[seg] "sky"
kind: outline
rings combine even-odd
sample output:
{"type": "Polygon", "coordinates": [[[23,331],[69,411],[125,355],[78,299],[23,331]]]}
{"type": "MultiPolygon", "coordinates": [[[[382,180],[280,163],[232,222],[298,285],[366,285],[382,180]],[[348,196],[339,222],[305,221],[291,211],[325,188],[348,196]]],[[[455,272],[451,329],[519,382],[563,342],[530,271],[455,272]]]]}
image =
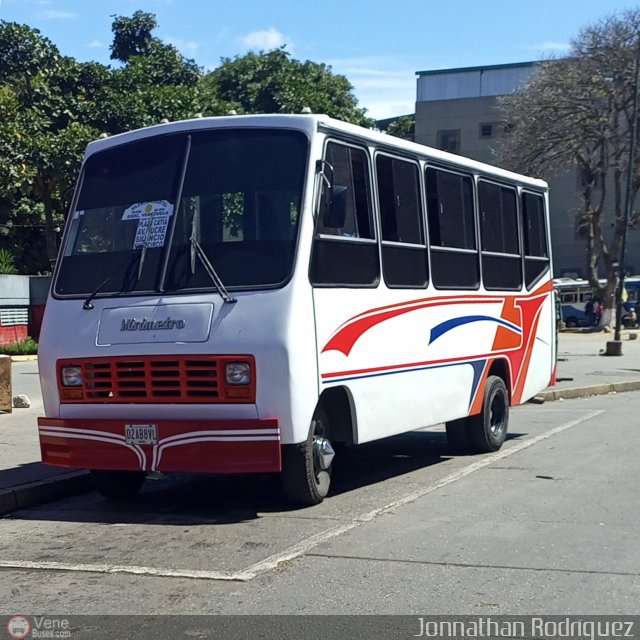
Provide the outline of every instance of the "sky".
{"type": "Polygon", "coordinates": [[[218,67],[223,59],[285,46],[293,58],[329,65],[334,73],[348,77],[360,107],[366,108],[368,116],[379,120],[415,112],[416,72],[420,71],[532,61],[568,53],[571,40],[577,36],[581,29],[606,17],[640,5],[626,0],[366,0],[110,0],[0,0],[0,20],[25,24],[38,30],[55,44],[61,53],[81,61],[93,61],[114,65],[110,58],[113,16],[130,16],[138,9],[155,15],[159,26],[152,34],[170,44],[207,71],[218,67]]]}

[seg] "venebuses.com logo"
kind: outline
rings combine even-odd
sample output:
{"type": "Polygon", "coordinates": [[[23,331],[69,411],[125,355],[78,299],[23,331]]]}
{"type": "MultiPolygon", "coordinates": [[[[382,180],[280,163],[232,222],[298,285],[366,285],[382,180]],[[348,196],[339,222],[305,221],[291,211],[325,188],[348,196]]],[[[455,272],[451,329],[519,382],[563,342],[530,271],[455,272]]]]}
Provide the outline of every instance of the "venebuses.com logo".
{"type": "Polygon", "coordinates": [[[30,616],[30,618],[21,615],[17,615],[9,618],[7,622],[7,631],[10,638],[17,639],[40,639],[44,638],[51,639],[66,639],[71,637],[70,624],[68,618],[63,618],[48,616],[30,616]]]}
{"type": "Polygon", "coordinates": [[[13,616],[8,620],[7,627],[8,634],[12,638],[20,639],[27,638],[30,632],[31,628],[30,624],[27,618],[23,616],[13,616]]]}

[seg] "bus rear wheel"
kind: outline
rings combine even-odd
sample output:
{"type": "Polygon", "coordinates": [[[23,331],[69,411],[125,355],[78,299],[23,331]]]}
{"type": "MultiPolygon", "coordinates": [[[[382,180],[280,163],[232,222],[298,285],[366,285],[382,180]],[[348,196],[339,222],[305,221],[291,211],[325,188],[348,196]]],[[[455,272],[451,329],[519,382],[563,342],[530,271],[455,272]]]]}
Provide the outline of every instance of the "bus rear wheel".
{"type": "Polygon", "coordinates": [[[136,495],[141,489],[146,476],[145,472],[138,471],[91,470],[92,479],[95,487],[104,497],[114,499],[131,497],[136,495]]]}
{"type": "Polygon", "coordinates": [[[449,446],[454,453],[483,453],[494,452],[500,449],[506,438],[508,426],[509,410],[509,395],[503,379],[498,376],[489,376],[485,386],[482,410],[479,414],[452,421],[446,423],[446,435],[449,446]]]}
{"type": "Polygon", "coordinates": [[[281,476],[282,488],[287,498],[298,505],[309,506],[321,503],[328,494],[330,486],[333,460],[335,453],[329,439],[329,428],[327,416],[323,410],[319,408],[314,413],[306,442],[290,445],[284,445],[282,451],[283,459],[281,476]]]}
{"type": "Polygon", "coordinates": [[[481,453],[495,452],[500,449],[506,438],[509,418],[509,395],[505,384],[502,378],[498,376],[489,376],[485,386],[482,410],[479,414],[469,417],[469,437],[474,451],[481,453]]]}

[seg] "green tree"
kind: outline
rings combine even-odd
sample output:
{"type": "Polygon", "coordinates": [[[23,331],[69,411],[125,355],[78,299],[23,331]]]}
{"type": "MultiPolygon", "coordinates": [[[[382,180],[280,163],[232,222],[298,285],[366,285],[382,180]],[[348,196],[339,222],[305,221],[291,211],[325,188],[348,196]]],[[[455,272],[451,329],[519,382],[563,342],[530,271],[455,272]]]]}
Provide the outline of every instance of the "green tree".
{"type": "Polygon", "coordinates": [[[164,43],[151,33],[157,26],[155,15],[137,10],[131,18],[115,16],[112,26],[114,38],[111,57],[124,63],[122,67],[113,70],[103,85],[106,96],[97,108],[103,130],[109,133],[117,133],[158,123],[163,120],[169,121],[193,117],[197,114],[210,115],[220,115],[229,109],[221,104],[208,86],[202,83],[203,71],[195,62],[182,56],[174,46],[164,43]]]}
{"type": "MultiPolygon", "coordinates": [[[[72,61],[61,57],[54,45],[37,31],[23,25],[0,22],[0,51],[4,61],[0,71],[0,112],[2,120],[0,127],[0,196],[2,237],[10,239],[14,229],[21,229],[20,236],[27,230],[43,232],[48,253],[42,255],[39,266],[44,270],[48,264],[47,257],[53,259],[57,250],[55,229],[54,202],[60,195],[60,173],[72,160],[67,157],[49,158],[43,161],[47,146],[47,139],[63,130],[69,125],[71,114],[68,101],[65,97],[65,84],[69,70],[73,67],[72,61]],[[44,214],[44,221],[32,215],[17,217],[28,209],[44,214]]],[[[3,243],[7,249],[14,249],[10,241],[3,243]]]]}
{"type": "Polygon", "coordinates": [[[415,116],[403,116],[392,121],[387,127],[385,131],[388,134],[408,140],[413,141],[415,140],[415,116]]]}
{"type": "Polygon", "coordinates": [[[21,270],[44,271],[56,257],[58,232],[69,204],[86,144],[103,133],[112,134],[157,123],[164,119],[171,120],[192,117],[198,112],[221,113],[225,109],[201,82],[202,73],[194,62],[183,58],[174,47],[164,44],[150,35],[156,17],[138,11],[131,19],[117,19],[114,23],[114,51],[126,61],[122,68],[114,69],[95,63],[79,63],[60,54],[56,47],[36,30],[24,25],[0,22],[0,52],[3,62],[0,66],[0,245],[13,252],[21,270]]]}
{"type": "Polygon", "coordinates": [[[299,113],[306,108],[315,113],[323,113],[342,120],[369,127],[374,126],[374,121],[366,116],[366,109],[358,108],[352,86],[345,76],[333,74],[330,67],[323,64],[293,59],[283,47],[266,52],[255,53],[251,52],[241,57],[223,58],[219,67],[207,75],[204,81],[219,99],[240,113],[299,113]]]}
{"type": "MultiPolygon", "coordinates": [[[[640,30],[640,9],[610,16],[582,30],[572,44],[570,55],[563,59],[552,59],[540,63],[537,71],[523,90],[500,100],[510,132],[499,153],[499,161],[518,170],[548,178],[555,172],[577,167],[582,187],[581,209],[576,214],[576,224],[585,230],[589,280],[608,310],[614,308],[617,279],[616,265],[619,260],[624,224],[625,179],[630,158],[630,133],[633,114],[635,79],[635,60],[640,30]],[[598,283],[599,269],[606,273],[607,285],[601,289],[598,283]]],[[[640,182],[640,160],[636,154],[631,195],[636,195],[640,182]]]]}
{"type": "Polygon", "coordinates": [[[102,134],[114,134],[159,123],[202,115],[220,115],[232,109],[245,113],[290,113],[307,109],[366,126],[375,124],[358,105],[346,77],[333,74],[327,65],[294,60],[282,49],[223,60],[220,68],[206,76],[195,63],[152,34],[157,25],[155,15],[138,10],[130,17],[114,16],[111,57],[120,63],[115,69],[94,62],[82,63],[61,55],[55,45],[34,28],[0,20],[0,204],[0,249],[11,251],[21,272],[44,272],[56,256],[59,231],[68,208],[86,144],[102,134]]]}
{"type": "Polygon", "coordinates": [[[152,31],[157,27],[157,21],[155,15],[138,10],[131,17],[113,16],[112,29],[114,39],[111,47],[111,59],[125,63],[135,56],[144,56],[149,54],[155,39],[152,35],[152,31]]]}

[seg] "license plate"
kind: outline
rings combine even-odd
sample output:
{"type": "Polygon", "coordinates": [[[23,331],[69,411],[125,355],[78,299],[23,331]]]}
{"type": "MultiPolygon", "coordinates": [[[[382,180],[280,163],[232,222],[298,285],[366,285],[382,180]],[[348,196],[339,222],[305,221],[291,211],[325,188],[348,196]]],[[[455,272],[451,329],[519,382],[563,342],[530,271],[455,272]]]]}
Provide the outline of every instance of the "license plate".
{"type": "Polygon", "coordinates": [[[134,445],[153,445],[158,443],[157,424],[125,424],[125,439],[127,444],[134,445]]]}

